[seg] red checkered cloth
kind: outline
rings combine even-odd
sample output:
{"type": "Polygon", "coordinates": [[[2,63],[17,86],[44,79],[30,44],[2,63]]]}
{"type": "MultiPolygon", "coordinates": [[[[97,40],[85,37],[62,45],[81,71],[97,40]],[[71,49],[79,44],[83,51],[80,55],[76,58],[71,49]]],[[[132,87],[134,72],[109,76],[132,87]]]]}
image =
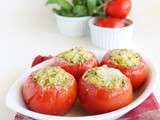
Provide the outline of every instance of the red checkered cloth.
{"type": "MultiPolygon", "coordinates": [[[[153,94],[151,94],[144,102],[133,110],[128,113],[122,117],[117,120],[160,120],[160,106],[158,102],[153,94]]],[[[39,63],[51,58],[51,56],[48,57],[44,56],[37,56],[33,62],[32,65],[33,66],[39,63]]],[[[15,120],[35,120],[35,119],[27,117],[28,116],[24,116],[18,113],[17,113],[15,117],[15,120]]]]}

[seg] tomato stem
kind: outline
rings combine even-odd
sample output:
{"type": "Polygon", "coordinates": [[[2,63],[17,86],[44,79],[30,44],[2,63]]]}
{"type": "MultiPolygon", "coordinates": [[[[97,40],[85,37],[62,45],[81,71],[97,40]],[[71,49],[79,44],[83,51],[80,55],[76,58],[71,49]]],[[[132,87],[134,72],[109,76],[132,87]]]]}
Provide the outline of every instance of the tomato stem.
{"type": "Polygon", "coordinates": [[[105,0],[105,6],[107,9],[108,4],[114,0],[105,0]]]}

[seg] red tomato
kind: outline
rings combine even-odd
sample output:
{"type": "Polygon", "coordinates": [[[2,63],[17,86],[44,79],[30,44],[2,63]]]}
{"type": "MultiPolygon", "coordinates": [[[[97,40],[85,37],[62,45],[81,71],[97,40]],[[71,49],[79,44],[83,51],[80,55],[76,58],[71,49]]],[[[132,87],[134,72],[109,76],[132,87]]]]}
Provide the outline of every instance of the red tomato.
{"type": "Polygon", "coordinates": [[[118,65],[113,64],[113,62],[109,59],[110,53],[109,51],[103,58],[101,64],[103,65],[107,65],[108,67],[112,67],[118,69],[129,78],[130,78],[132,84],[134,89],[139,88],[147,79],[149,75],[149,69],[147,65],[141,57],[141,62],[140,60],[141,64],[139,66],[127,68],[122,67],[118,65]]]}
{"type": "Polygon", "coordinates": [[[90,68],[98,66],[99,64],[98,60],[94,54],[93,53],[93,57],[89,60],[85,62],[82,64],[75,64],[69,63],[65,61],[59,60],[56,65],[60,66],[61,67],[69,73],[73,75],[77,80],[79,80],[85,71],[86,71],[90,68]]]}
{"type": "Polygon", "coordinates": [[[81,104],[86,111],[91,114],[97,114],[109,112],[123,107],[127,105],[132,101],[133,97],[132,85],[131,84],[129,80],[128,81],[123,88],[118,88],[111,90],[112,89],[103,88],[99,88],[91,84],[85,80],[84,79],[80,79],[79,82],[78,90],[79,94],[79,97],[81,104]]]}
{"type": "Polygon", "coordinates": [[[63,87],[56,87],[50,88],[52,87],[46,87],[44,88],[38,84],[34,81],[32,80],[32,76],[30,76],[25,83],[22,89],[22,94],[26,104],[30,110],[41,113],[45,114],[56,115],[61,115],[69,111],[72,106],[74,103],[76,99],[77,95],[77,85],[75,80],[72,81],[70,85],[63,87]]]}
{"type": "MultiPolygon", "coordinates": [[[[110,16],[116,18],[122,18],[120,19],[125,18],[126,18],[129,13],[131,9],[132,4],[131,1],[132,0],[113,0],[110,2],[108,2],[107,6],[105,8],[105,13],[110,16]]],[[[107,1],[109,0],[105,0],[107,1]]]]}
{"type": "Polygon", "coordinates": [[[101,18],[97,21],[96,25],[101,27],[110,28],[120,28],[125,27],[125,20],[124,19],[112,18],[101,18]]]}

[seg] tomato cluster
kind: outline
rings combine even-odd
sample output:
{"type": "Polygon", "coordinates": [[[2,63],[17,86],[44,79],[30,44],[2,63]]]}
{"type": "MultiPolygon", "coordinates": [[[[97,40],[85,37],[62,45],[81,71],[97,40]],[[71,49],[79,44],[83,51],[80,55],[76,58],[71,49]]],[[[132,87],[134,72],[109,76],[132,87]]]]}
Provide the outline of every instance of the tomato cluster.
{"type": "Polygon", "coordinates": [[[108,17],[101,19],[98,20],[96,24],[98,26],[108,28],[119,28],[124,27],[126,26],[125,21],[125,19],[128,15],[131,9],[132,5],[131,0],[104,0],[105,4],[106,4],[104,8],[104,12],[108,17]]]}
{"type": "MultiPolygon", "coordinates": [[[[36,83],[29,77],[23,87],[22,91],[23,97],[28,108],[36,112],[42,113],[45,114],[58,115],[62,115],[70,110],[74,103],[75,103],[78,93],[82,107],[88,112],[92,114],[98,114],[107,112],[115,110],[125,106],[129,104],[133,99],[133,92],[132,85],[134,89],[135,89],[139,87],[144,83],[147,78],[149,74],[149,69],[147,65],[141,57],[141,63],[139,66],[127,68],[124,68],[111,62],[109,58],[110,52],[107,52],[103,58],[100,65],[98,62],[97,58],[93,55],[92,59],[88,61],[86,61],[83,65],[73,64],[71,65],[63,62],[53,57],[53,64],[61,67],[69,73],[73,75],[76,79],[70,86],[66,86],[65,88],[44,88],[40,86],[36,83]],[[88,69],[94,67],[99,66],[101,65],[106,65],[109,67],[115,68],[120,70],[124,75],[130,79],[126,84],[124,88],[118,88],[114,90],[112,90],[105,88],[97,87],[92,84],[91,83],[85,81],[83,77],[81,77],[88,69]]],[[[48,59],[51,59],[51,57],[42,56],[38,56],[33,62],[32,66],[33,66],[42,62],[48,59]]]]}

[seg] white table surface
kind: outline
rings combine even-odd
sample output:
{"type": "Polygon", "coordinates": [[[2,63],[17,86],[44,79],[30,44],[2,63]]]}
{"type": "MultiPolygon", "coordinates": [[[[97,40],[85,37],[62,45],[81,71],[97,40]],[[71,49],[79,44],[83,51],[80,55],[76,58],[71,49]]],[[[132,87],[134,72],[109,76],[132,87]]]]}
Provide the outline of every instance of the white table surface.
{"type": "MultiPolygon", "coordinates": [[[[1,0],[0,7],[0,56],[1,54],[0,61],[0,83],[1,81],[0,88],[0,120],[13,120],[14,113],[7,108],[5,104],[5,97],[7,92],[9,88],[20,74],[26,69],[30,67],[31,62],[36,55],[40,54],[44,55],[53,54],[60,50],[70,48],[76,46],[80,46],[89,48],[93,48],[90,42],[89,38],[85,37],[86,38],[70,38],[62,35],[58,32],[53,14],[49,7],[44,6],[46,0],[1,0]]],[[[157,67],[160,67],[160,61],[158,65],[158,61],[160,60],[160,53],[159,55],[160,49],[160,40],[158,34],[160,34],[160,0],[135,0],[133,6],[132,12],[130,16],[136,23],[136,27],[134,35],[134,41],[137,47],[142,50],[146,53],[152,58],[153,62],[157,64],[157,67]]],[[[155,95],[160,102],[160,82],[158,87],[155,91],[155,95]]]]}

